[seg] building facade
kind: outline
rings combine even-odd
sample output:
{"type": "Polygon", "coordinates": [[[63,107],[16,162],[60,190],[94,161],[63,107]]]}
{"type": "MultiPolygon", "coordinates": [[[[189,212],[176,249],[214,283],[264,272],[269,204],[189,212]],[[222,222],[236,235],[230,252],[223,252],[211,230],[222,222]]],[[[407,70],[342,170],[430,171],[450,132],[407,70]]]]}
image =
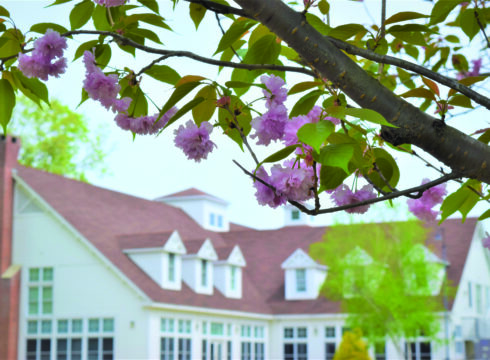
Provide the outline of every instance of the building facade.
{"type": "MultiPolygon", "coordinates": [[[[286,214],[288,226],[275,230],[259,231],[230,223],[226,213],[226,202],[196,189],[191,189],[150,201],[115,192],[18,165],[16,159],[19,144],[10,137],[0,141],[2,227],[0,254],[0,358],[39,360],[72,359],[138,359],[189,360],[332,359],[345,330],[340,304],[319,295],[319,288],[328,273],[328,264],[319,264],[307,254],[310,244],[321,241],[327,229],[305,225],[303,219],[290,208],[286,214]]],[[[460,220],[448,220],[432,232],[430,242],[444,241],[447,249],[447,276],[458,288],[446,314],[441,314],[441,340],[448,339],[447,343],[428,342],[423,338],[400,345],[411,348],[413,359],[461,359],[478,358],[482,341],[490,337],[490,256],[481,244],[486,228],[474,219],[468,219],[463,225],[460,220]]],[[[394,345],[388,341],[371,352],[377,360],[399,358],[394,345]]],[[[431,254],[438,260],[437,245],[431,254]]]]}

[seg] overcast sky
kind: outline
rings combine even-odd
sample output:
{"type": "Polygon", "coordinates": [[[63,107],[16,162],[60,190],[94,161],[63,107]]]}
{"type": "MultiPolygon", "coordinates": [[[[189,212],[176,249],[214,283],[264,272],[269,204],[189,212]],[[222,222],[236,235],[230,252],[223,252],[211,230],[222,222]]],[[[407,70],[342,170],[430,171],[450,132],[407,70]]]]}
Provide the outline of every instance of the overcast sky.
{"type": "MultiPolygon", "coordinates": [[[[113,115],[92,100],[88,100],[76,110],[86,116],[94,127],[101,125],[104,129],[104,146],[108,153],[107,162],[110,174],[103,177],[89,176],[90,181],[94,184],[133,195],[150,199],[192,187],[211,193],[229,202],[230,219],[234,222],[258,228],[273,228],[283,225],[283,213],[281,209],[274,210],[258,205],[255,200],[252,183],[232,162],[233,158],[252,170],[254,162],[234,144],[215,129],[211,137],[219,146],[206,160],[199,163],[187,160],[183,153],[173,145],[173,127],[158,137],[137,136],[134,142],[131,134],[119,129],[113,122],[113,115]]],[[[216,22],[212,14],[207,14],[197,33],[187,16],[188,4],[182,0],[174,13],[169,6],[170,1],[160,1],[162,13],[175,32],[162,32],[160,37],[169,50],[187,50],[209,57],[213,54],[218,42],[216,22]]],[[[44,8],[50,1],[7,0],[2,3],[10,12],[18,28],[25,33],[32,24],[40,22],[58,22],[69,28],[68,23],[70,4],[44,8]]],[[[55,98],[75,109],[80,100],[81,86],[85,74],[80,60],[69,65],[67,73],[60,78],[47,81],[51,98],[55,98]]],[[[333,26],[348,22],[371,24],[370,18],[379,19],[379,1],[366,1],[362,3],[345,0],[332,1],[331,20],[333,26]]],[[[360,220],[388,220],[406,216],[405,204],[400,204],[397,211],[388,211],[386,206],[378,206],[368,212],[368,216],[324,215],[314,221],[319,224],[360,220]]],[[[438,176],[418,162],[406,159],[400,154],[396,154],[398,160],[402,161],[400,188],[419,185],[423,176],[434,178],[438,176]]],[[[185,59],[174,59],[164,63],[176,68],[180,75],[203,75],[213,80],[225,82],[227,70],[219,77],[215,68],[185,59]]],[[[171,89],[144,78],[142,88],[161,106],[171,93],[171,89]]],[[[125,55],[116,58],[116,64],[126,66],[137,71],[149,62],[148,57],[137,61],[125,55]]],[[[388,15],[400,11],[413,10],[413,1],[388,1],[388,15]]],[[[471,123],[465,119],[458,120],[459,124],[466,124],[470,130],[475,130],[484,125],[483,115],[472,114],[471,123]]],[[[69,49],[67,55],[70,62],[78,45],[93,38],[83,35],[68,41],[69,49]]],[[[417,2],[417,11],[427,13],[431,3],[417,2]]],[[[262,158],[268,153],[258,150],[262,158]]],[[[188,120],[188,116],[181,119],[181,123],[188,120]]]]}

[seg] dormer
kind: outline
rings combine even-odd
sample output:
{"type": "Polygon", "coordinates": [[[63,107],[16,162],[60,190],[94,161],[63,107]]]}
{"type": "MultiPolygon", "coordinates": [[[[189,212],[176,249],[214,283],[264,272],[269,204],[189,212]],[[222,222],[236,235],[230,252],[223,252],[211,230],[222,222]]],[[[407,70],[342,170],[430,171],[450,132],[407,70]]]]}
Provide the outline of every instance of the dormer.
{"type": "Polygon", "coordinates": [[[284,226],[291,226],[306,225],[311,226],[313,222],[313,217],[300,211],[298,208],[288,203],[283,206],[284,212],[284,226]]]}
{"type": "Polygon", "coordinates": [[[405,284],[408,293],[414,295],[430,295],[434,296],[439,294],[444,280],[445,268],[449,263],[443,260],[431,251],[424,245],[420,244],[415,244],[402,259],[403,269],[403,277],[405,284]]]}
{"type": "Polygon", "coordinates": [[[242,298],[242,268],[246,266],[246,262],[238,245],[237,245],[232,248],[228,247],[218,249],[219,257],[225,259],[214,262],[214,285],[225,297],[232,298],[242,298]]]}
{"type": "MultiPolygon", "coordinates": [[[[154,247],[132,248],[123,250],[130,258],[134,262],[148,275],[164,289],[173,290],[181,290],[182,268],[182,255],[186,254],[186,249],[182,241],[178,232],[174,231],[167,239],[163,246],[159,247],[154,247]]],[[[151,234],[152,237],[158,237],[163,235],[151,234]]]]}
{"type": "Polygon", "coordinates": [[[204,228],[212,231],[221,232],[229,231],[229,221],[227,211],[228,203],[222,199],[193,188],[158,198],[154,201],[160,201],[172,206],[180,208],[190,216],[204,228]]]}
{"type": "Polygon", "coordinates": [[[343,296],[346,298],[351,298],[361,296],[362,289],[366,286],[370,286],[377,287],[382,276],[377,271],[384,271],[382,267],[375,266],[371,266],[374,262],[373,258],[363,249],[357,245],[355,248],[345,255],[345,256],[341,261],[343,265],[343,296]]]}
{"type": "Polygon", "coordinates": [[[196,241],[191,241],[187,243],[188,245],[189,254],[183,256],[183,281],[197,293],[212,295],[213,293],[214,273],[213,264],[218,258],[217,254],[210,240],[206,239],[204,242],[196,241]]]}
{"type": "Polygon", "coordinates": [[[318,264],[307,254],[301,249],[297,249],[282,263],[281,268],[285,270],[285,296],[286,300],[298,300],[315,299],[318,297],[320,288],[324,281],[327,273],[327,269],[326,266],[318,264]]]}

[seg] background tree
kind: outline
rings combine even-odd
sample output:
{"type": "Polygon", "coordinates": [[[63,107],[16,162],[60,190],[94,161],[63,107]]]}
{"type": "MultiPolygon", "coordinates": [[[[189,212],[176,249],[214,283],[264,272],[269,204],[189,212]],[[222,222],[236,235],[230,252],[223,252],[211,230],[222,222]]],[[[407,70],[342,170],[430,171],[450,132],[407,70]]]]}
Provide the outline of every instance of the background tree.
{"type": "Polygon", "coordinates": [[[441,320],[437,314],[444,311],[443,296],[449,296],[450,288],[446,283],[444,264],[440,262],[434,262],[428,254],[425,244],[428,231],[416,221],[379,224],[354,224],[346,226],[340,225],[333,227],[327,231],[324,242],[313,244],[309,250],[312,257],[328,265],[328,275],[321,292],[329,299],[341,301],[343,312],[348,314],[346,325],[351,328],[359,328],[372,345],[385,341],[386,336],[390,338],[399,351],[400,357],[404,357],[400,343],[402,339],[417,338],[422,332],[428,339],[437,340],[441,320]]]}
{"type": "Polygon", "coordinates": [[[89,129],[87,122],[83,116],[72,111],[67,107],[54,100],[50,101],[50,107],[45,106],[40,108],[24,97],[20,97],[9,130],[11,134],[20,134],[22,143],[19,162],[23,165],[40,169],[53,173],[62,175],[87,182],[86,173],[101,174],[107,171],[104,162],[105,155],[101,138],[95,129],[89,129]]]}
{"type": "MultiPolygon", "coordinates": [[[[328,20],[334,16],[326,0],[285,3],[280,0],[236,0],[235,4],[222,0],[173,0],[174,6],[189,6],[189,16],[197,30],[202,21],[213,21],[222,35],[215,53],[205,56],[186,50],[167,49],[160,41],[162,31],[170,30],[156,0],[141,0],[127,4],[125,0],[84,0],[73,5],[70,15],[70,30],[53,22],[33,25],[29,30],[44,35],[32,43],[25,29],[16,28],[13,18],[6,8],[1,7],[0,42],[0,124],[8,125],[15,102],[15,92],[21,92],[34,101],[47,101],[47,88],[41,80],[61,76],[67,67],[64,51],[73,38],[89,40],[76,46],[75,59],[82,58],[86,68],[82,101],[90,98],[116,113],[115,121],[123,129],[141,135],[158,134],[191,112],[193,120],[177,127],[175,143],[191,160],[200,161],[216,148],[210,133],[222,132],[251,154],[255,166],[240,167],[254,179],[259,203],[276,207],[288,201],[304,212],[315,215],[342,210],[363,213],[369,204],[399,197],[414,198],[413,213],[426,220],[433,220],[437,214],[432,208],[443,200],[442,190],[435,196],[423,196],[428,189],[450,180],[459,182],[462,187],[447,197],[442,205],[442,220],[459,210],[464,217],[477,203],[489,201],[490,165],[490,130],[486,128],[463,132],[447,121],[454,108],[471,109],[477,105],[490,110],[490,100],[483,89],[488,75],[480,71],[488,66],[486,53],[490,43],[486,31],[489,16],[488,1],[438,0],[429,14],[407,11],[385,16],[389,2],[383,0],[379,20],[374,24],[348,24],[332,27],[328,20]],[[402,190],[397,188],[401,173],[394,156],[396,152],[409,153],[440,173],[439,178],[402,190]],[[186,57],[206,64],[234,69],[225,81],[216,81],[216,76],[189,73],[182,76],[164,62],[173,57],[186,57]],[[174,88],[165,103],[158,103],[145,92],[145,80],[150,77],[174,88]],[[255,138],[259,146],[281,141],[284,149],[259,159],[251,143],[255,138]],[[115,64],[118,51],[144,57],[145,65],[136,70],[132,64],[115,64]],[[471,67],[462,50],[472,44],[481,47],[482,59],[474,59],[471,67]],[[302,94],[289,111],[285,105],[287,95],[302,94]],[[413,144],[442,163],[433,163],[413,149],[413,144]],[[263,90],[264,97],[253,95],[247,90],[258,87],[263,90]],[[321,198],[328,192],[336,206],[331,207],[321,198]],[[315,206],[309,209],[301,203],[311,199],[315,206]],[[266,166],[274,162],[269,174],[266,166]],[[286,88],[281,78],[289,81],[286,88]]],[[[72,0],[56,0],[53,5],[68,4],[72,0]]],[[[489,209],[480,218],[490,217],[489,209]]]]}

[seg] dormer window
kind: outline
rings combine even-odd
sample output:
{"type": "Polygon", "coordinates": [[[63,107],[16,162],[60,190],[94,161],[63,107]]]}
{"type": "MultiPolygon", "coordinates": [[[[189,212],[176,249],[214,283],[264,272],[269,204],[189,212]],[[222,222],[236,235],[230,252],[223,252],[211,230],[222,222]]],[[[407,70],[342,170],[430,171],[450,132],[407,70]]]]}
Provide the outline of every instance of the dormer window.
{"type": "Polygon", "coordinates": [[[295,270],[296,274],[296,291],[299,292],[306,292],[306,269],[302,268],[303,269],[297,269],[295,270]]]}
{"type": "Polygon", "coordinates": [[[213,262],[213,279],[214,285],[225,297],[232,298],[242,298],[242,268],[247,265],[240,249],[237,245],[232,248],[230,247],[223,247],[218,250],[221,260],[213,262]]]}
{"type": "Polygon", "coordinates": [[[230,272],[231,270],[230,277],[230,287],[232,291],[236,290],[236,286],[237,268],[236,266],[231,266],[230,272]]]}
{"type": "Polygon", "coordinates": [[[173,253],[169,253],[168,256],[168,278],[169,282],[174,282],[175,280],[175,254],[173,253]]]}
{"type": "Polygon", "coordinates": [[[222,228],[223,226],[223,217],[222,215],[218,215],[217,218],[217,227],[222,228]]]}
{"type": "Polygon", "coordinates": [[[208,279],[208,261],[204,259],[202,259],[201,262],[201,283],[202,287],[207,287],[208,279]]]}
{"type": "Polygon", "coordinates": [[[211,226],[215,226],[215,215],[214,213],[210,213],[209,216],[209,222],[211,226]]]}
{"type": "Polygon", "coordinates": [[[291,220],[299,220],[300,218],[300,211],[298,210],[293,210],[291,213],[291,220]]]}

